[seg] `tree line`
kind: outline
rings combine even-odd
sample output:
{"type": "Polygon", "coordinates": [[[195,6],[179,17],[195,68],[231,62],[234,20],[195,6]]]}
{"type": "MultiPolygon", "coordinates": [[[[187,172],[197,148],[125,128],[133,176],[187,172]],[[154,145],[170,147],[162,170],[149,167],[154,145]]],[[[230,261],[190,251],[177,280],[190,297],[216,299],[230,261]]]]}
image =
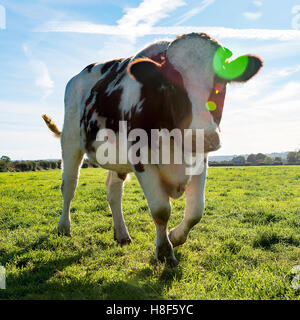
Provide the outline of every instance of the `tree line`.
{"type": "MultiPolygon", "coordinates": [[[[37,171],[42,170],[57,169],[61,169],[61,164],[62,164],[61,160],[33,160],[17,161],[13,161],[7,156],[2,156],[0,159],[0,172],[16,172],[37,171]]],[[[83,165],[82,163],[82,168],[97,167],[89,162],[88,160],[84,160],[83,165]]]]}
{"type": "Polygon", "coordinates": [[[208,163],[212,166],[233,165],[246,165],[250,166],[261,165],[300,165],[300,149],[299,151],[291,152],[288,153],[286,158],[277,157],[273,158],[269,156],[262,153],[255,154],[251,154],[246,157],[241,155],[235,157],[231,160],[225,161],[211,161],[208,163]]]}
{"type": "MultiPolygon", "coordinates": [[[[255,154],[251,154],[246,157],[241,155],[235,157],[231,160],[225,161],[209,161],[209,166],[234,166],[245,165],[249,166],[262,165],[300,165],[300,150],[293,152],[289,152],[286,159],[279,157],[272,158],[262,153],[255,154]]],[[[61,169],[61,160],[36,160],[16,161],[12,161],[9,157],[4,155],[0,159],[0,172],[16,172],[33,171],[55,169],[61,169]]],[[[86,158],[82,164],[82,168],[97,167],[97,165],[91,164],[86,158]]]]}

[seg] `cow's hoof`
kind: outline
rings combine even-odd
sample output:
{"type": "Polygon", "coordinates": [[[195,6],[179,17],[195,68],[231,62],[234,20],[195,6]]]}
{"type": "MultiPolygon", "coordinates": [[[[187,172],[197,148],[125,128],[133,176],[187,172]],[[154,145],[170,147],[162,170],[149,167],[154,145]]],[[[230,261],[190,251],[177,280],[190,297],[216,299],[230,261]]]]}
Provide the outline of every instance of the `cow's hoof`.
{"type": "Polygon", "coordinates": [[[132,239],[129,237],[119,240],[115,239],[117,242],[121,247],[125,245],[128,245],[132,243],[132,239]]]}
{"type": "Polygon", "coordinates": [[[72,236],[70,231],[65,232],[67,231],[58,231],[58,235],[60,236],[64,236],[71,237],[72,236]]]}
{"type": "Polygon", "coordinates": [[[176,238],[174,233],[174,229],[173,229],[168,233],[168,237],[174,248],[175,247],[181,245],[185,243],[187,238],[185,236],[179,237],[181,238],[176,238]]]}
{"type": "Polygon", "coordinates": [[[166,242],[157,247],[157,248],[155,256],[156,260],[157,260],[163,263],[166,262],[168,266],[172,267],[176,267],[178,264],[178,260],[175,258],[172,245],[170,242],[166,242]]]}
{"type": "Polygon", "coordinates": [[[130,234],[125,234],[117,236],[117,233],[115,229],[114,230],[114,240],[121,246],[128,245],[132,243],[132,239],[131,238],[129,235],[130,234]]]}
{"type": "Polygon", "coordinates": [[[174,257],[168,257],[166,260],[166,262],[168,266],[173,268],[178,266],[178,262],[179,263],[177,259],[174,257]]]}
{"type": "Polygon", "coordinates": [[[176,260],[175,256],[170,256],[172,257],[158,257],[156,260],[162,263],[166,263],[167,265],[168,266],[174,268],[172,267],[177,267],[179,263],[177,259],[176,260]]]}
{"type": "Polygon", "coordinates": [[[71,231],[70,227],[64,226],[59,225],[58,228],[58,235],[61,236],[66,236],[71,237],[71,231]]]}

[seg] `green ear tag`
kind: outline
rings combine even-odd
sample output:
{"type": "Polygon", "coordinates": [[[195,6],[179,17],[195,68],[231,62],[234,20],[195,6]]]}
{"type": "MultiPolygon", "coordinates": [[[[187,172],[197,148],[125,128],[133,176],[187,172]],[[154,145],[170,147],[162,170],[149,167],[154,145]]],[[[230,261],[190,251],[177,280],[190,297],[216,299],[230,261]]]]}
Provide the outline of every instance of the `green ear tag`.
{"type": "Polygon", "coordinates": [[[248,65],[248,57],[247,55],[241,56],[236,59],[235,60],[230,62],[226,61],[226,60],[232,56],[232,52],[228,49],[227,48],[219,47],[215,53],[213,61],[213,67],[217,75],[222,78],[226,80],[232,80],[242,75],[246,69],[248,65]]]}

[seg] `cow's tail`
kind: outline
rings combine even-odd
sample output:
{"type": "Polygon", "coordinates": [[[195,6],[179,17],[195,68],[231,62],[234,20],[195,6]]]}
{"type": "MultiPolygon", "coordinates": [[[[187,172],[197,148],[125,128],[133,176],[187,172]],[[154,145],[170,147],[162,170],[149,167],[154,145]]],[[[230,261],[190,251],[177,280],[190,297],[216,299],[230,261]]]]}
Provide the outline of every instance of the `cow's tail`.
{"type": "Polygon", "coordinates": [[[49,129],[50,129],[56,138],[59,138],[61,136],[61,132],[58,128],[56,124],[52,121],[52,119],[45,114],[43,114],[42,117],[44,120],[49,129]]]}

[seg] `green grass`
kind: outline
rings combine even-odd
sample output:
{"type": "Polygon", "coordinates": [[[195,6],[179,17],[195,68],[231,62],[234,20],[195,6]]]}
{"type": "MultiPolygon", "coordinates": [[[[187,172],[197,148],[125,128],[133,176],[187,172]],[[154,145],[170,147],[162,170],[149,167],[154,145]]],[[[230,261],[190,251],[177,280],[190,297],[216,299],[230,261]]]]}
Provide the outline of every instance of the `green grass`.
{"type": "MultiPolygon", "coordinates": [[[[278,167],[255,167],[209,168],[206,192],[206,209],[202,220],[191,232],[188,241],[182,246],[175,249],[175,254],[179,260],[179,265],[175,270],[154,261],[155,241],[155,229],[145,199],[133,174],[131,181],[126,183],[123,204],[125,217],[129,231],[134,241],[130,246],[119,247],[113,239],[112,217],[106,201],[105,182],[106,171],[98,169],[82,169],[76,196],[72,204],[72,238],[57,236],[56,230],[61,210],[61,196],[60,192],[61,174],[59,170],[24,173],[1,173],[0,181],[0,265],[5,266],[7,277],[7,290],[0,290],[0,299],[296,299],[300,300],[300,289],[296,290],[291,287],[292,268],[300,263],[300,166],[278,167]]],[[[185,201],[184,197],[172,202],[172,213],[168,228],[178,224],[182,218],[185,201]]]]}

